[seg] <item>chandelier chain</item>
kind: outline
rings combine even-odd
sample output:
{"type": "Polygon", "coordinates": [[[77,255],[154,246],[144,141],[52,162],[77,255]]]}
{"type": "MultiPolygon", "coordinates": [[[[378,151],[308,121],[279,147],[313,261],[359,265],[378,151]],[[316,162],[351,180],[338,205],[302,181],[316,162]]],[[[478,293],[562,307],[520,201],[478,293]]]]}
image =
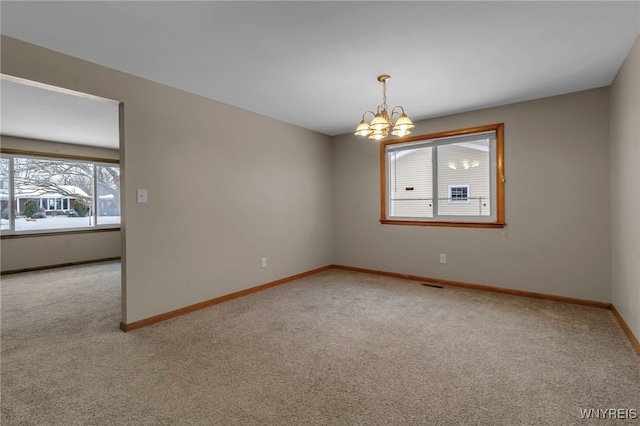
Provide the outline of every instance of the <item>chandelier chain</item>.
{"type": "Polygon", "coordinates": [[[387,87],[386,84],[386,80],[387,79],[383,80],[383,102],[381,106],[383,110],[386,110],[387,108],[387,96],[386,91],[387,87]]]}

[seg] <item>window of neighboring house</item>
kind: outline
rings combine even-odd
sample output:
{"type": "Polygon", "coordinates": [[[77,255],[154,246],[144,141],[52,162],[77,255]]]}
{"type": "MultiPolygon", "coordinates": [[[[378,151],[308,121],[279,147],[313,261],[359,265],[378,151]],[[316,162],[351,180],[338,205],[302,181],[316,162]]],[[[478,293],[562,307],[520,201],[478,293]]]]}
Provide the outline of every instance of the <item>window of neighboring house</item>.
{"type": "Polygon", "coordinates": [[[449,203],[470,203],[469,194],[469,185],[449,185],[448,191],[449,197],[449,203]]]}
{"type": "Polygon", "coordinates": [[[504,227],[503,124],[497,124],[434,134],[386,141],[381,144],[381,197],[381,223],[390,224],[452,226],[504,227]]]}
{"type": "Polygon", "coordinates": [[[120,227],[120,166],[111,160],[101,161],[3,153],[0,159],[0,182],[2,186],[0,194],[2,205],[1,227],[3,235],[46,232],[58,232],[91,228],[120,227]]]}

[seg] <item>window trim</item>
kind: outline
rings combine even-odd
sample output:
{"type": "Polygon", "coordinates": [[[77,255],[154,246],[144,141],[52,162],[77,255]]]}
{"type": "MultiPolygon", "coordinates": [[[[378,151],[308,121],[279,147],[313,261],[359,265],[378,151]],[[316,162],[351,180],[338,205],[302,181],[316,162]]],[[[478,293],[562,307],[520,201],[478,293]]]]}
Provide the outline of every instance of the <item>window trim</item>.
{"type": "MultiPolygon", "coordinates": [[[[77,161],[94,163],[94,180],[96,171],[95,166],[103,166],[116,165],[120,166],[120,160],[111,158],[95,157],[35,151],[5,148],[0,148],[0,153],[8,158],[19,157],[28,157],[45,159],[77,161]]],[[[94,225],[91,227],[69,228],[49,229],[43,229],[27,231],[6,230],[2,230],[0,234],[0,239],[11,239],[27,237],[52,236],[85,233],[99,232],[120,231],[122,223],[118,224],[94,225]]],[[[13,160],[10,163],[10,199],[13,200],[14,183],[13,182],[13,160]]],[[[10,209],[14,209],[13,203],[10,209]]]]}
{"type": "Polygon", "coordinates": [[[47,230],[27,232],[22,231],[20,232],[0,235],[0,240],[9,239],[15,239],[35,237],[60,236],[63,235],[72,235],[86,233],[94,233],[107,232],[120,231],[122,227],[118,226],[116,227],[84,228],[62,229],[59,231],[47,231],[47,230]]]}
{"type": "Polygon", "coordinates": [[[506,227],[505,216],[505,196],[504,185],[505,181],[504,170],[504,122],[490,125],[479,126],[416,136],[381,141],[380,148],[380,220],[381,224],[424,226],[458,227],[481,228],[502,228],[506,227]],[[420,141],[424,140],[466,135],[476,133],[488,132],[495,131],[496,139],[495,155],[496,159],[495,181],[496,195],[496,220],[491,222],[473,221],[447,221],[429,220],[389,219],[387,215],[387,187],[386,164],[386,149],[389,145],[420,141]]]}
{"type": "Polygon", "coordinates": [[[0,154],[4,154],[16,156],[27,156],[43,158],[60,159],[75,160],[87,162],[102,163],[120,164],[120,159],[114,159],[98,157],[82,156],[69,154],[51,153],[35,151],[4,148],[0,148],[0,154]]]}

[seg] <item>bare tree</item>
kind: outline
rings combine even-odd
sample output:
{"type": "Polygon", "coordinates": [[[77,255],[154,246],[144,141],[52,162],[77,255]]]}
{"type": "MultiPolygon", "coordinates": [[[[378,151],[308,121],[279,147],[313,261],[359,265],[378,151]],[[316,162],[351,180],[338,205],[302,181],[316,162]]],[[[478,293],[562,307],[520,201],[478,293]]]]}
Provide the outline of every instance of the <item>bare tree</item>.
{"type": "Polygon", "coordinates": [[[75,200],[89,206],[93,205],[94,193],[99,197],[111,196],[111,204],[119,214],[120,194],[119,186],[120,171],[118,166],[95,166],[91,163],[65,160],[25,158],[17,157],[14,164],[14,182],[17,192],[26,197],[32,196],[37,197],[47,194],[54,194],[64,197],[74,198],[75,200]],[[94,167],[96,167],[97,189],[94,191],[93,180],[94,167]]]}

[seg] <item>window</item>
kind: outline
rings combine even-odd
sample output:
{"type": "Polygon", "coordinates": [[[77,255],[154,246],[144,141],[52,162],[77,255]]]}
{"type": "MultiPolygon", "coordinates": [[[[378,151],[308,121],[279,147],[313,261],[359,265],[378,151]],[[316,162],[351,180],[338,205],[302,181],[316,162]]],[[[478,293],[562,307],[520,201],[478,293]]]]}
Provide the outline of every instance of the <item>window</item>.
{"type": "Polygon", "coordinates": [[[469,194],[469,185],[459,185],[455,186],[453,185],[449,185],[449,192],[448,190],[449,195],[448,199],[449,203],[470,203],[469,194]]]}
{"type": "Polygon", "coordinates": [[[101,161],[4,153],[0,159],[0,199],[2,203],[1,227],[2,235],[47,232],[56,232],[101,227],[120,227],[120,172],[119,165],[110,160],[101,161]]]}
{"type": "Polygon", "coordinates": [[[97,195],[96,206],[97,216],[96,220],[98,225],[109,225],[120,224],[120,169],[118,165],[96,165],[96,181],[97,195]]]}
{"type": "Polygon", "coordinates": [[[481,227],[504,227],[503,124],[492,125],[387,141],[381,143],[381,222],[387,224],[481,227]]]}
{"type": "Polygon", "coordinates": [[[0,230],[3,231],[10,229],[9,213],[10,209],[9,186],[9,159],[5,158],[0,158],[0,230]]]}

